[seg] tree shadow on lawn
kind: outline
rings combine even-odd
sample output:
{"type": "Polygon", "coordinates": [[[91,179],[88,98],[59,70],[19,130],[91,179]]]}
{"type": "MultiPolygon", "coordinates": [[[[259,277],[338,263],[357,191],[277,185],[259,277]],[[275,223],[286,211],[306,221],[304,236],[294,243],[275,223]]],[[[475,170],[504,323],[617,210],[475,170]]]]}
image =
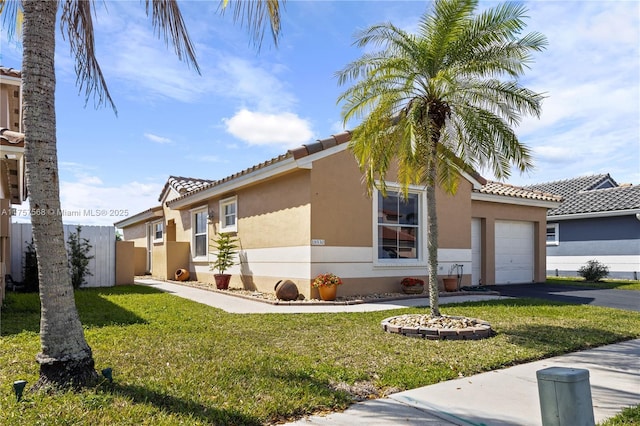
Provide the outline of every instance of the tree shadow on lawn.
{"type": "Polygon", "coordinates": [[[105,390],[110,392],[114,395],[125,397],[137,404],[150,404],[163,412],[193,417],[207,423],[218,425],[245,425],[250,426],[263,424],[260,420],[256,418],[248,416],[236,410],[230,409],[223,409],[212,406],[203,405],[194,401],[182,399],[174,396],[162,393],[139,386],[114,383],[105,385],[105,390]]]}
{"type": "MultiPolygon", "coordinates": [[[[102,327],[112,325],[121,325],[144,324],[148,322],[130,311],[108,300],[104,296],[114,295],[141,294],[157,294],[162,292],[155,289],[137,286],[119,286],[117,287],[93,288],[82,289],[75,291],[76,305],[83,325],[89,327],[102,327]]],[[[2,307],[2,319],[0,335],[5,336],[17,334],[25,331],[39,333],[40,327],[40,302],[38,293],[14,293],[8,294],[2,307]]]]}

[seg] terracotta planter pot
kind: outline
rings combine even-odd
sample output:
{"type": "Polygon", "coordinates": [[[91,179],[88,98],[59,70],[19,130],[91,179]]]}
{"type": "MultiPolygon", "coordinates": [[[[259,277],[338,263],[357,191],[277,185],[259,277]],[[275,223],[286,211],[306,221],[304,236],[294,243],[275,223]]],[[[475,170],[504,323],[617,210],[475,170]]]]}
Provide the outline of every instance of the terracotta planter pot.
{"type": "Polygon", "coordinates": [[[320,293],[320,298],[324,301],[332,301],[336,299],[337,287],[336,285],[332,285],[330,286],[322,286],[318,287],[319,295],[320,293]]]}
{"type": "Polygon", "coordinates": [[[177,269],[175,273],[175,280],[180,281],[184,281],[188,280],[190,275],[188,270],[184,269],[177,269]]]}
{"type": "Polygon", "coordinates": [[[443,278],[443,282],[445,289],[445,291],[450,292],[454,292],[458,290],[457,285],[457,283],[458,279],[454,277],[453,278],[449,277],[447,278],[443,278]]]}
{"type": "Polygon", "coordinates": [[[299,292],[297,286],[292,281],[288,280],[284,281],[280,280],[274,288],[275,294],[278,299],[288,301],[295,300],[298,298],[299,292]]]}
{"type": "Polygon", "coordinates": [[[424,289],[424,285],[417,284],[412,286],[401,285],[403,293],[408,294],[419,294],[423,293],[424,289]]]}
{"type": "Polygon", "coordinates": [[[214,276],[216,284],[217,289],[221,289],[225,290],[228,289],[231,276],[230,274],[214,274],[214,276]]]}

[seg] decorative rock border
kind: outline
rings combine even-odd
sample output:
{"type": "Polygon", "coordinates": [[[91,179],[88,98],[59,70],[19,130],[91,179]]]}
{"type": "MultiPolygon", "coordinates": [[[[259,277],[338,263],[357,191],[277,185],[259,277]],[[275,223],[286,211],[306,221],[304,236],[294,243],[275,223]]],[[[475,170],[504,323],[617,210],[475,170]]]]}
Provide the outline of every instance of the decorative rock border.
{"type": "Polygon", "coordinates": [[[458,316],[452,316],[442,315],[441,317],[433,318],[429,315],[413,314],[404,315],[386,318],[380,323],[385,332],[401,334],[408,337],[423,338],[431,340],[477,340],[487,338],[493,336],[493,331],[490,324],[485,321],[477,319],[458,316]]]}

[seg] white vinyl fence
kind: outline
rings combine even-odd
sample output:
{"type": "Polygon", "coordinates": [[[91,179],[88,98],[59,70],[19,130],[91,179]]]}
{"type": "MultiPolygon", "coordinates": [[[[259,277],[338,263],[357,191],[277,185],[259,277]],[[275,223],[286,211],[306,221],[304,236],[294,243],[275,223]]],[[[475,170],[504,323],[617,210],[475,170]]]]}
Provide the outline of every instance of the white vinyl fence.
{"type": "MultiPolygon", "coordinates": [[[[86,277],[84,287],[102,287],[115,285],[115,228],[111,226],[81,226],[80,237],[87,239],[92,247],[88,255],[95,257],[89,261],[89,271],[93,274],[86,277]]],[[[22,281],[24,261],[28,243],[32,241],[32,225],[28,223],[11,223],[11,269],[12,277],[17,281],[22,281]]],[[[64,225],[64,232],[65,244],[68,250],[67,240],[70,233],[75,233],[78,225],[64,225]]]]}

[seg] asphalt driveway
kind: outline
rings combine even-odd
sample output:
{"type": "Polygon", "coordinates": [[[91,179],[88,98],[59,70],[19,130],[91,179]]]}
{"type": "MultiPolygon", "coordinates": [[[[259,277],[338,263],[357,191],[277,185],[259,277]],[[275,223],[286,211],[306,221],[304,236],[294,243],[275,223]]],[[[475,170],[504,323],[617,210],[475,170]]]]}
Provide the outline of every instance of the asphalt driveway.
{"type": "Polygon", "coordinates": [[[536,298],[567,303],[580,304],[608,307],[632,311],[640,312],[640,291],[607,289],[597,289],[588,287],[572,286],[549,284],[514,284],[510,285],[488,286],[493,290],[499,292],[501,296],[505,296],[523,298],[536,298]]]}

